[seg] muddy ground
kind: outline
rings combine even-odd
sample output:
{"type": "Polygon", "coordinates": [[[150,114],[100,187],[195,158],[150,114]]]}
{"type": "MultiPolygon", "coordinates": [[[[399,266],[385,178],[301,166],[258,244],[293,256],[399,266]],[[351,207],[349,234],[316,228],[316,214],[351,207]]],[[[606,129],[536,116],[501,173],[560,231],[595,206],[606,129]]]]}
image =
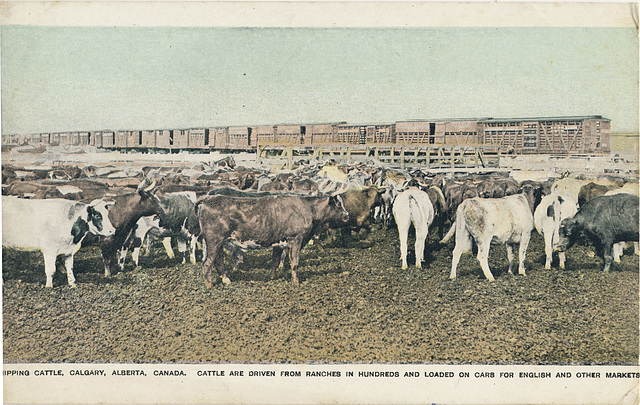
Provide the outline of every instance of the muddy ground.
{"type": "Polygon", "coordinates": [[[428,241],[425,269],[400,269],[398,231],[376,227],[367,237],[329,240],[324,253],[309,245],[302,252],[299,287],[291,285],[289,272],[281,269],[275,282],[269,280],[270,252],[249,252],[240,268],[231,272],[232,285],[219,284],[209,291],[204,287],[201,265],[179,264],[178,259],[169,259],[159,245],[150,255],[142,256],[139,269],[130,264],[110,279],[104,279],[98,248],[81,249],[76,258],[77,289],[66,286],[66,274],[57,271],[53,289],[45,289],[42,254],[3,249],[3,310],[4,362],[327,362],[450,362],[590,364],[599,363],[637,364],[639,343],[638,257],[628,250],[620,263],[608,274],[601,273],[602,259],[590,256],[591,247],[573,246],[567,254],[567,270],[544,270],[543,240],[535,231],[527,254],[527,277],[507,274],[506,248],[493,246],[489,262],[497,281],[486,281],[474,256],[463,255],[455,282],[448,279],[453,242],[440,246],[433,232],[428,241]]]}

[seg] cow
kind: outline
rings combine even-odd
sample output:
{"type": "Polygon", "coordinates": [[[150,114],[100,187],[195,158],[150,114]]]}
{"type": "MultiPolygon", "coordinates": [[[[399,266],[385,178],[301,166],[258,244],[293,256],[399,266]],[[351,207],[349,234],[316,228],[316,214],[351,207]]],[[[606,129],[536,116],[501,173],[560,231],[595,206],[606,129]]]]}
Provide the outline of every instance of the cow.
{"type": "Polygon", "coordinates": [[[400,240],[400,245],[402,265],[402,269],[407,269],[408,231],[412,222],[415,229],[415,252],[416,268],[421,268],[421,262],[424,256],[424,252],[425,242],[428,235],[429,227],[433,221],[435,216],[434,209],[428,194],[414,187],[401,191],[394,200],[392,210],[398,229],[400,240]]]}
{"type": "Polygon", "coordinates": [[[349,219],[346,229],[357,231],[363,228],[368,231],[370,224],[370,219],[373,208],[380,204],[380,195],[385,190],[375,186],[371,186],[366,188],[350,189],[340,194],[343,201],[344,207],[349,214],[349,219]]]}
{"type": "Polygon", "coordinates": [[[155,181],[149,184],[149,180],[145,180],[139,184],[137,192],[119,195],[109,198],[116,203],[109,208],[109,219],[116,230],[114,234],[110,237],[90,238],[86,238],[82,245],[97,244],[100,246],[104,263],[105,271],[105,277],[111,277],[111,262],[114,260],[117,253],[123,245],[131,230],[139,219],[144,216],[161,215],[164,210],[159,200],[151,191],[155,186],[155,181]]]}
{"type": "Polygon", "coordinates": [[[623,184],[618,180],[614,180],[607,178],[595,178],[590,180],[567,177],[563,177],[554,182],[551,189],[552,192],[557,192],[569,195],[578,202],[580,189],[585,185],[589,183],[592,183],[600,185],[619,187],[623,184]]]}
{"type": "Polygon", "coordinates": [[[514,254],[512,249],[519,243],[519,275],[526,275],[524,264],[526,253],[532,230],[534,226],[533,213],[541,198],[541,189],[528,187],[522,193],[500,198],[485,199],[477,197],[466,200],[459,205],[456,212],[456,220],[442,242],[447,242],[455,232],[456,239],[451,268],[450,279],[456,279],[457,266],[462,253],[471,249],[474,241],[478,249],[477,257],[486,278],[491,281],[495,280],[489,268],[488,261],[489,250],[491,244],[506,244],[509,263],[508,273],[512,274],[514,254]]]}
{"type": "Polygon", "coordinates": [[[578,241],[590,242],[596,249],[596,253],[604,258],[604,265],[603,272],[608,272],[613,260],[613,244],[620,242],[639,242],[639,196],[628,194],[616,194],[595,197],[584,205],[575,216],[564,220],[561,224],[559,232],[560,238],[559,249],[564,252],[572,245],[578,241]]]}
{"type": "Polygon", "coordinates": [[[44,256],[46,280],[46,288],[52,288],[57,256],[63,254],[67,271],[67,279],[69,286],[75,287],[76,282],[73,270],[73,263],[74,257],[88,233],[106,237],[113,236],[116,230],[110,221],[107,209],[113,203],[108,203],[101,199],[96,200],[88,204],[61,199],[31,200],[8,196],[2,196],[2,240],[3,246],[17,248],[41,250],[44,256]]]}
{"type": "Polygon", "coordinates": [[[301,249],[320,228],[327,224],[345,224],[348,219],[348,213],[345,209],[339,196],[325,197],[309,197],[284,195],[259,197],[240,197],[219,195],[201,197],[196,204],[196,212],[198,216],[204,247],[207,251],[203,267],[205,286],[212,289],[213,283],[211,268],[214,264],[223,284],[229,284],[230,280],[225,267],[223,245],[227,242],[232,242],[246,248],[273,248],[271,278],[274,279],[276,270],[281,260],[283,246],[290,248],[291,274],[292,284],[298,284],[297,270],[301,249]]]}
{"type": "MultiPolygon", "coordinates": [[[[639,194],[638,181],[632,181],[624,184],[621,188],[615,189],[609,191],[604,195],[611,195],[620,194],[624,193],[638,196],[639,194]]],[[[620,256],[622,256],[626,242],[621,242],[614,244],[613,252],[614,262],[620,263],[620,256]]],[[[634,254],[638,255],[640,251],[639,246],[639,242],[634,242],[634,254]]]]}
{"type": "MultiPolygon", "coordinates": [[[[553,193],[542,198],[540,203],[534,213],[534,222],[536,230],[544,237],[546,258],[545,269],[551,269],[553,251],[557,249],[559,241],[559,231],[560,225],[563,220],[574,216],[578,210],[578,205],[574,199],[568,195],[557,193],[553,193]]],[[[565,252],[559,252],[559,268],[565,269],[565,252]]]]}
{"type": "MultiPolygon", "coordinates": [[[[132,258],[136,267],[139,265],[139,259],[140,249],[145,238],[158,237],[165,231],[160,229],[160,220],[157,215],[141,217],[137,222],[135,226],[131,229],[123,245],[120,250],[119,259],[119,266],[123,271],[129,249],[132,249],[132,258]],[[151,233],[156,233],[152,237],[151,233]]],[[[147,247],[147,251],[149,251],[149,241],[147,247]]]]}
{"type": "Polygon", "coordinates": [[[588,201],[594,197],[606,194],[609,191],[617,189],[619,187],[612,185],[602,185],[591,182],[581,187],[578,194],[578,204],[580,208],[588,201]]]}

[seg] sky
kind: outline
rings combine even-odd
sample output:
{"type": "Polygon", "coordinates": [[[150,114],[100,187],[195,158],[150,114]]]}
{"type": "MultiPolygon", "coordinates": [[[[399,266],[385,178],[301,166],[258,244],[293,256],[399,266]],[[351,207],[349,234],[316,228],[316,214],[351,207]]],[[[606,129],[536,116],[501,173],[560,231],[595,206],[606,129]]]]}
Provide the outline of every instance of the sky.
{"type": "Polygon", "coordinates": [[[7,25],[1,27],[2,134],[109,129],[164,129],[215,126],[337,122],[391,122],[410,119],[600,115],[612,120],[612,131],[638,131],[638,40],[636,28],[434,27],[391,28],[276,28],[172,27],[78,27],[7,25]]]}

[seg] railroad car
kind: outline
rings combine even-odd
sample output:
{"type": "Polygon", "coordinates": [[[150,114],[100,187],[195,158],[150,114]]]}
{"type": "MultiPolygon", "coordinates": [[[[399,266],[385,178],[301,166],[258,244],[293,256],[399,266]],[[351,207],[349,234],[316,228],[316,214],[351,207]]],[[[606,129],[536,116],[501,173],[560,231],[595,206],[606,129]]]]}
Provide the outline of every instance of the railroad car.
{"type": "MultiPolygon", "coordinates": [[[[287,124],[248,126],[224,126],[183,129],[95,131],[89,132],[50,132],[17,137],[21,141],[54,145],[89,145],[112,149],[168,150],[175,151],[186,150],[205,151],[214,150],[253,151],[259,146],[289,145],[317,146],[334,144],[373,145],[414,145],[427,144],[461,146],[490,145],[500,147],[501,153],[516,154],[605,154],[611,151],[611,129],[610,120],[598,115],[584,116],[518,118],[467,118],[424,120],[407,120],[390,123],[353,123],[341,122],[314,124],[287,124]]],[[[8,145],[16,135],[2,135],[3,142],[8,145]]]]}

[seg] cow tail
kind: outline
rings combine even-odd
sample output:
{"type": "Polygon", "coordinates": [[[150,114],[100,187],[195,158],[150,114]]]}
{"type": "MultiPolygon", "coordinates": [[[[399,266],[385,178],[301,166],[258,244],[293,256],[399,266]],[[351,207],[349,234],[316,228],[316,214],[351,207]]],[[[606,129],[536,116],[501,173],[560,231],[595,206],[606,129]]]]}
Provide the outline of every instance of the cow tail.
{"type": "Polygon", "coordinates": [[[454,221],[451,225],[450,229],[449,230],[442,240],[441,239],[440,243],[447,243],[452,236],[454,235],[456,228],[456,221],[454,221]]]}

